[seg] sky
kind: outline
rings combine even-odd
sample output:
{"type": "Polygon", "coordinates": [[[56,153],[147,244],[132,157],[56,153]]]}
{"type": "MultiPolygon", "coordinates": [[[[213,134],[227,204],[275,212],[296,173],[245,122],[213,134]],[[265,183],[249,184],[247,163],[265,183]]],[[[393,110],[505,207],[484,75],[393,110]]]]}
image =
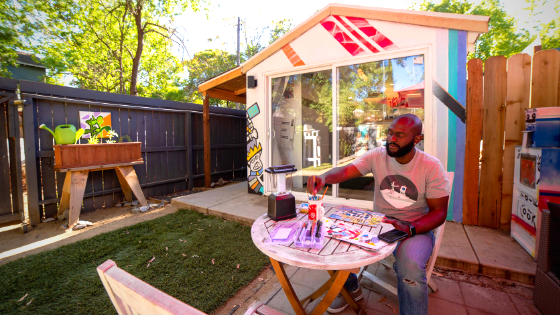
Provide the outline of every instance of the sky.
{"type": "MultiPolygon", "coordinates": [[[[207,14],[200,12],[195,13],[188,11],[175,19],[175,25],[183,28],[187,42],[188,55],[177,52],[180,58],[190,58],[197,52],[207,49],[223,49],[232,53],[236,51],[236,26],[238,16],[247,21],[248,29],[272,25],[272,21],[278,21],[284,19],[292,19],[294,25],[300,24],[316,12],[334,1],[322,0],[283,0],[279,1],[245,0],[211,0],[207,14]],[[212,41],[207,40],[212,37],[212,41]]],[[[534,26],[540,25],[540,22],[530,18],[529,11],[523,9],[528,6],[525,0],[501,0],[507,13],[517,18],[519,28],[525,28],[535,35],[534,26]]],[[[338,0],[336,3],[400,9],[408,9],[416,3],[422,3],[422,0],[392,0],[388,1],[372,0],[338,0]]],[[[543,13],[538,16],[538,20],[545,22],[551,21],[555,17],[554,6],[554,1],[549,0],[542,8],[543,13]]],[[[472,0],[477,5],[482,0],[472,0]]]]}

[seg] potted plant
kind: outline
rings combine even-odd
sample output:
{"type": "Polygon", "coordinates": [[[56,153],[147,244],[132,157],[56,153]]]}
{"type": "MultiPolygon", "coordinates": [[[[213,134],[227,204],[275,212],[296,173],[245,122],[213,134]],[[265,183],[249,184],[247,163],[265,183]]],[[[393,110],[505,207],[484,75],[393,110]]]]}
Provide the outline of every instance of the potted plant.
{"type": "Polygon", "coordinates": [[[141,152],[141,142],[121,142],[117,143],[113,138],[117,138],[118,134],[112,130],[110,126],[103,126],[104,120],[101,115],[92,115],[86,122],[89,128],[85,129],[80,129],[76,132],[74,144],[54,145],[55,165],[55,170],[96,166],[103,167],[109,165],[128,163],[143,163],[141,152]],[[85,134],[89,135],[88,144],[77,144],[79,139],[85,134]],[[104,131],[108,139],[103,142],[104,131]]]}

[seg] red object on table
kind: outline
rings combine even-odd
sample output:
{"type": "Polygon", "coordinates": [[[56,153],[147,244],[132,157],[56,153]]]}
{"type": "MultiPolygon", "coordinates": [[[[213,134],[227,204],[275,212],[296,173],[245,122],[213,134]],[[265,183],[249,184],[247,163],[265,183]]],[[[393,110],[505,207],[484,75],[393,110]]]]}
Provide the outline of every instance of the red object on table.
{"type": "Polygon", "coordinates": [[[311,204],[309,204],[308,209],[308,220],[316,220],[317,218],[317,205],[311,204]]]}

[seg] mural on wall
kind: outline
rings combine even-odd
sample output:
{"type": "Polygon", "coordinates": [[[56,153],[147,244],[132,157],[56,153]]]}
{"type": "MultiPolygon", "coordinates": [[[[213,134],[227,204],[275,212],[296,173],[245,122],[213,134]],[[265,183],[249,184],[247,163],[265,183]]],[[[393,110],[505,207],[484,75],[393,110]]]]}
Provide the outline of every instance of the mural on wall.
{"type": "Polygon", "coordinates": [[[255,117],[260,113],[260,109],[257,103],[255,103],[248,108],[247,109],[247,153],[248,175],[248,192],[256,194],[264,194],[263,177],[263,164],[261,158],[262,152],[262,148],[261,144],[258,140],[258,132],[254,126],[252,120],[255,117]]]}

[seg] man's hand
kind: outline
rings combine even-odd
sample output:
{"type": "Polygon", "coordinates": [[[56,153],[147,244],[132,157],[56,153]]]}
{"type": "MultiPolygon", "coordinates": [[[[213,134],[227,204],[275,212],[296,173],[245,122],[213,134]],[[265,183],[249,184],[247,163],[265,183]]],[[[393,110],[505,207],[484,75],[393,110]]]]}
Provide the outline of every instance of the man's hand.
{"type": "Polygon", "coordinates": [[[383,223],[386,223],[391,224],[397,229],[407,233],[408,234],[410,229],[408,225],[405,224],[398,220],[394,219],[390,219],[386,217],[385,216],[382,220],[383,223]]]}
{"type": "Polygon", "coordinates": [[[310,194],[315,195],[316,195],[319,190],[326,184],[325,179],[321,176],[309,176],[308,179],[307,186],[307,190],[310,194]]]}

